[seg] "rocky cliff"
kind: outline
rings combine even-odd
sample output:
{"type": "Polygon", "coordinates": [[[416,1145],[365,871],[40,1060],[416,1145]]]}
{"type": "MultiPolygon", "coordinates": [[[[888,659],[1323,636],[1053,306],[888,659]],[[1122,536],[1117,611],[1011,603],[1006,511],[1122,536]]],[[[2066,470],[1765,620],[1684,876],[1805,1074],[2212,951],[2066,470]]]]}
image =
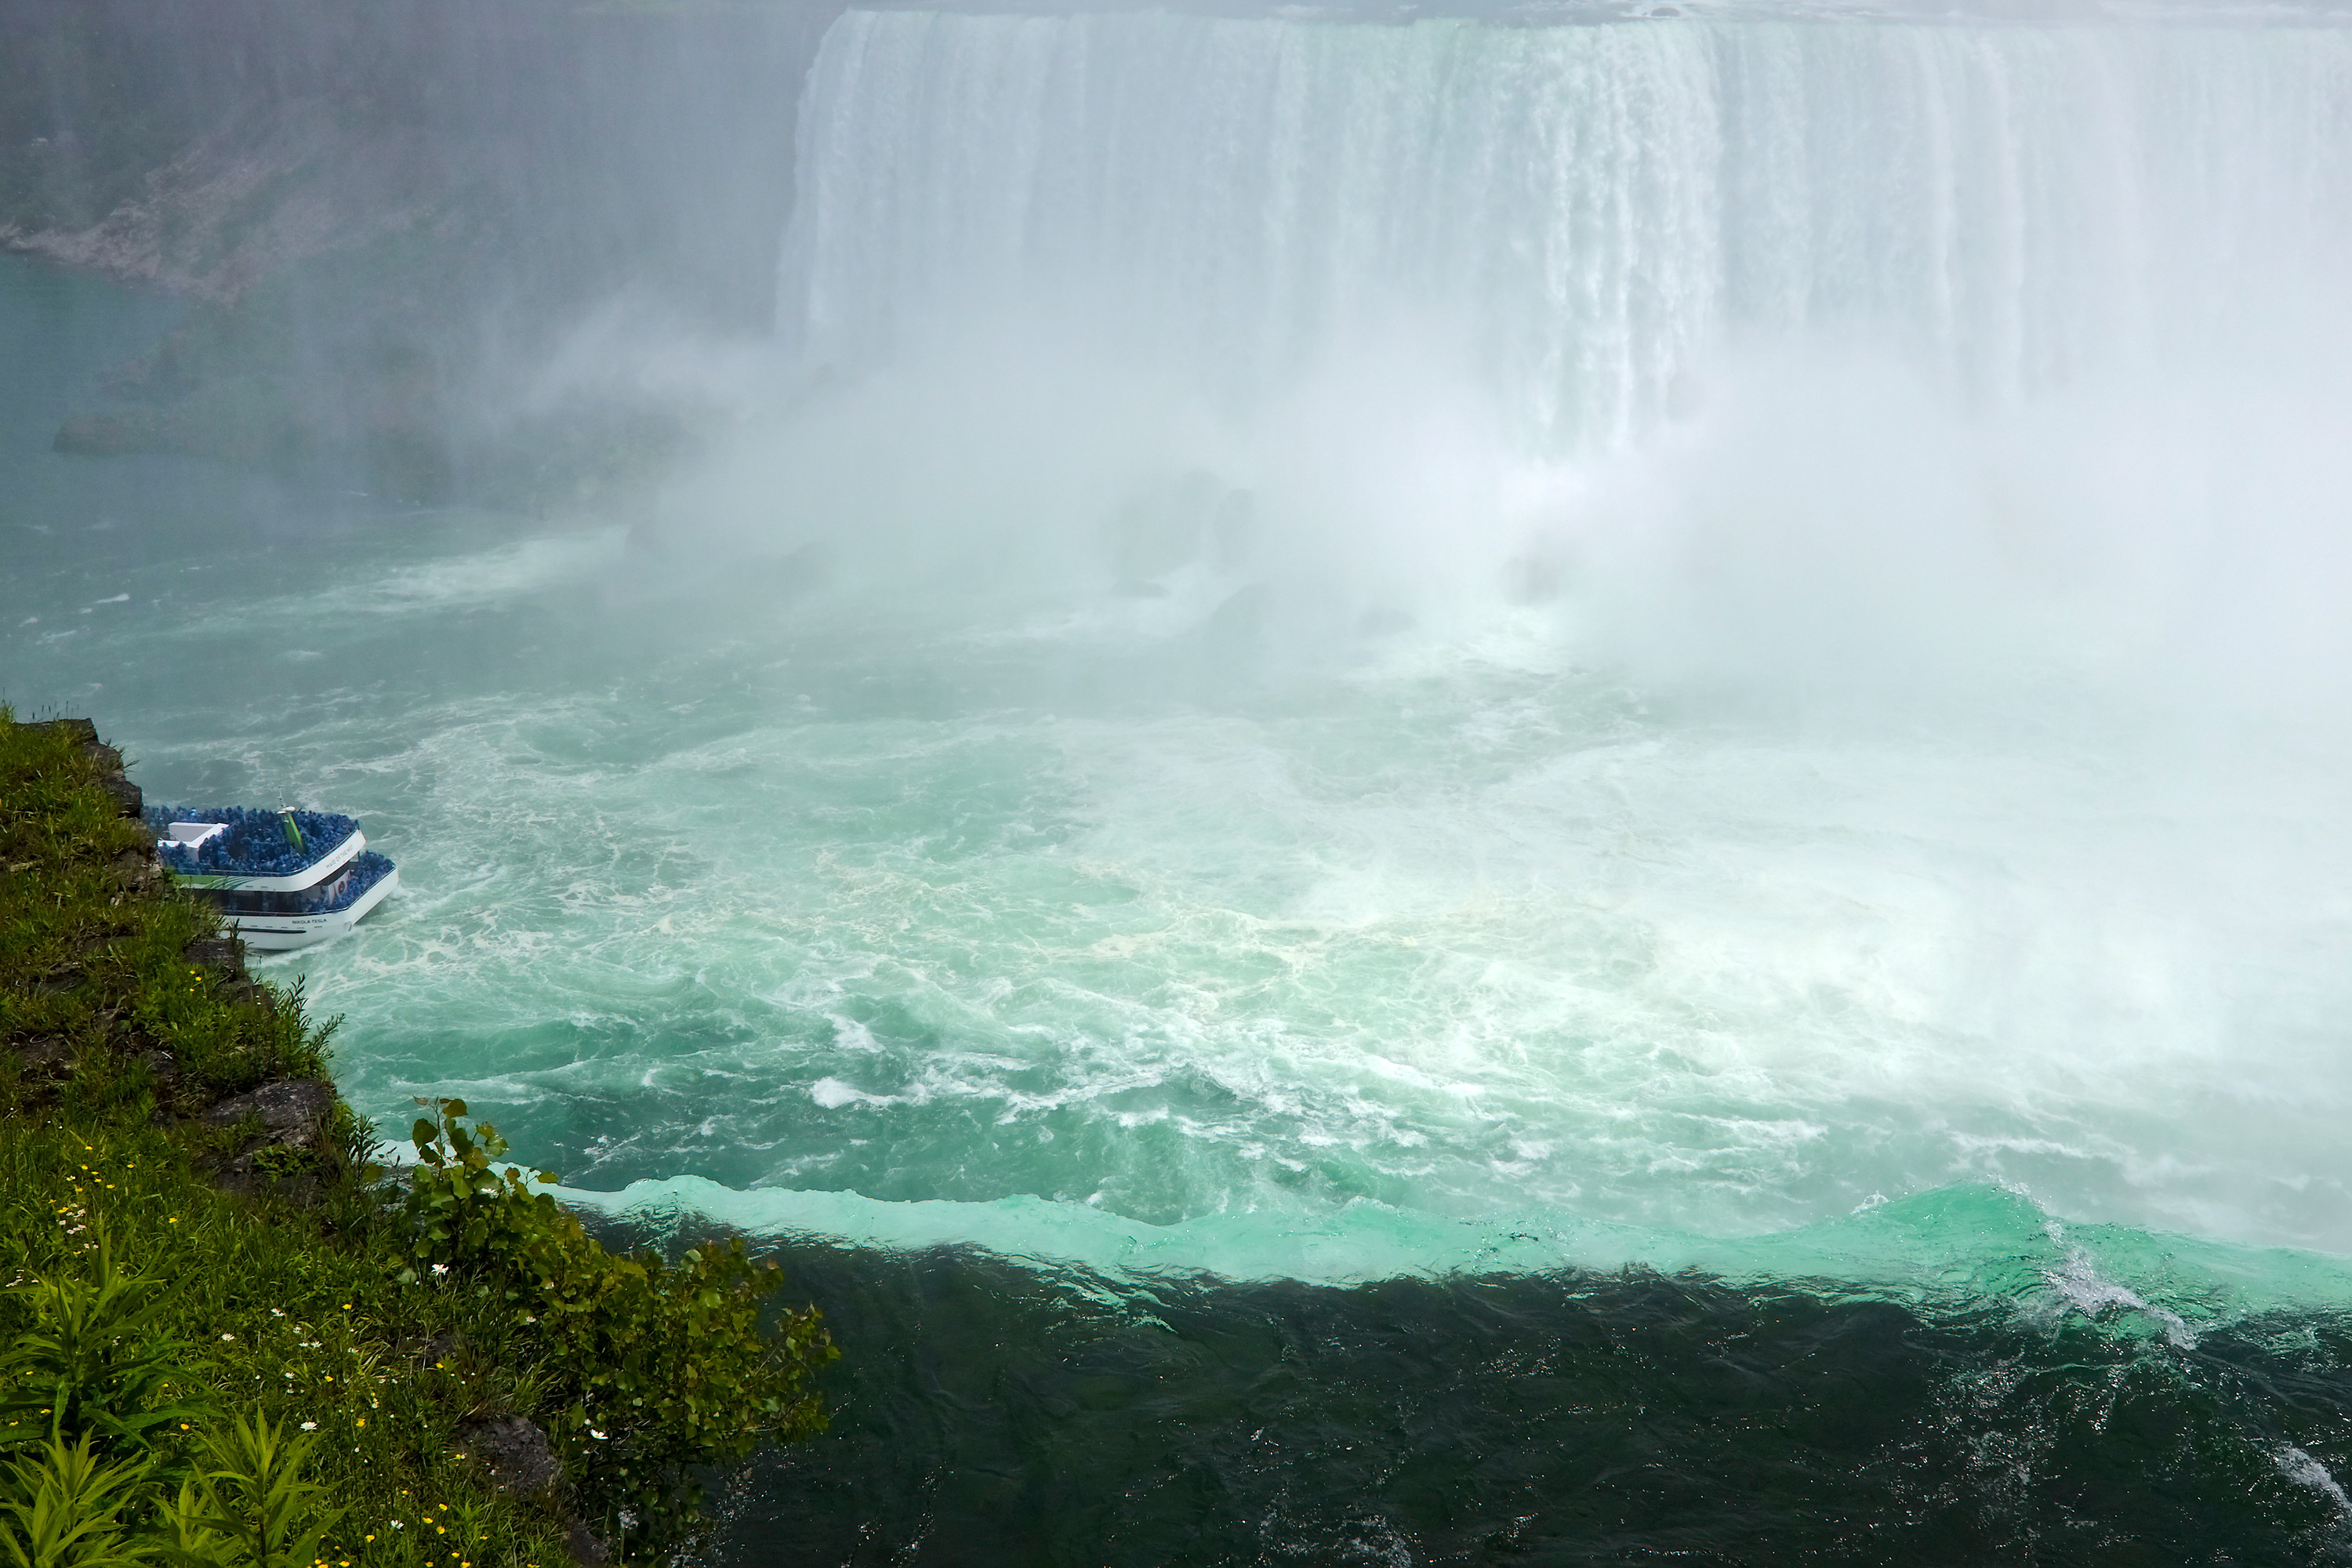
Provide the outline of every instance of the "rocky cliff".
{"type": "Polygon", "coordinates": [[[548,0],[0,0],[0,246],[190,299],[194,308],[183,330],[110,379],[119,401],[68,425],[59,448],[92,454],[162,447],[262,463],[421,498],[513,485],[519,473],[667,440],[656,410],[521,411],[537,367],[586,316],[614,305],[711,333],[764,333],[771,322],[778,242],[789,205],[798,85],[838,0],[723,5],[595,5],[548,0]]]}

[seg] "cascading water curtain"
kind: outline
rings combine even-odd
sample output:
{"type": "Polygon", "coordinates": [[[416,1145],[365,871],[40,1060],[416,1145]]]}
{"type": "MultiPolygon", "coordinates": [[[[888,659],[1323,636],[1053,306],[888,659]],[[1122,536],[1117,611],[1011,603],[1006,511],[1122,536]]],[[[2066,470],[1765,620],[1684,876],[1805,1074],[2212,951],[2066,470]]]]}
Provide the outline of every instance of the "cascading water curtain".
{"type": "Polygon", "coordinates": [[[1890,347],[1923,362],[1964,397],[1995,405],[2084,377],[2194,365],[2280,323],[2281,308],[2352,269],[2341,221],[2352,205],[2352,36],[2339,31],[1675,20],[1534,28],[1440,19],[1400,26],[1158,16],[988,16],[854,13],[831,30],[803,100],[798,206],[787,242],[779,314],[789,337],[826,363],[862,364],[907,348],[930,323],[990,309],[1086,312],[1089,329],[1236,399],[1384,316],[1409,314],[1454,336],[1537,451],[1605,451],[1659,418],[1695,361],[1737,338],[1824,330],[1890,347]]]}

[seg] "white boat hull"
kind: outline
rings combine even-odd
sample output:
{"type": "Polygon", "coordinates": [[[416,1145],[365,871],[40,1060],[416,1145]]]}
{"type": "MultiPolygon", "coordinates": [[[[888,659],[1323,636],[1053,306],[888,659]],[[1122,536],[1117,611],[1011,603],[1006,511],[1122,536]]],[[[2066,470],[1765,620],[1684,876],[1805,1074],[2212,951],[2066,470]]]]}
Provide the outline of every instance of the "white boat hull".
{"type": "Polygon", "coordinates": [[[309,947],[350,933],[359,921],[398,887],[398,871],[391,870],[346,909],[313,915],[228,915],[224,917],[224,929],[239,936],[248,948],[260,951],[287,951],[309,947]]]}

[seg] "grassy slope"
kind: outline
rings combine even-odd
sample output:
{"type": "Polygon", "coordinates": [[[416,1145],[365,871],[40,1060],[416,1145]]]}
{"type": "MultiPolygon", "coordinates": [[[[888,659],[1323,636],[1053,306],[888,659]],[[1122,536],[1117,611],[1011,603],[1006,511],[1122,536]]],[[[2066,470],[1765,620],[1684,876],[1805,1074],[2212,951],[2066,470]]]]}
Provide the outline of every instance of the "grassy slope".
{"type": "MultiPolygon", "coordinates": [[[[535,1372],[512,1352],[498,1314],[466,1292],[394,1281],[404,1260],[338,1147],[278,1187],[240,1198],[218,1190],[208,1173],[239,1134],[193,1119],[219,1098],[274,1079],[324,1076],[324,1033],[306,1024],[298,997],[187,960],[187,949],[215,931],[210,911],[163,887],[147,868],[146,837],[100,784],[109,759],[66,732],[16,724],[0,708],[0,1282],[72,1268],[102,1226],[123,1260],[168,1281],[173,1325],[225,1409],[313,1423],[325,1434],[320,1475],[352,1513],[329,1540],[331,1563],[424,1568],[492,1568],[560,1563],[564,1552],[551,1515],[492,1492],[457,1435],[467,1420],[530,1408],[535,1372]]],[[[22,1303],[0,1298],[0,1342],[24,1327],[22,1303]]]]}

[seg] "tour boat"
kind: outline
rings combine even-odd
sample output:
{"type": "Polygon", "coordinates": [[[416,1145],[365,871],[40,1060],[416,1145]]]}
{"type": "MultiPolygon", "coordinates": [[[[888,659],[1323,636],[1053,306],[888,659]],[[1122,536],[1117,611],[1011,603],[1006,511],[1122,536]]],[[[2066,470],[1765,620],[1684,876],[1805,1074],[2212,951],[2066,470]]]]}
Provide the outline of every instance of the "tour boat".
{"type": "Polygon", "coordinates": [[[369,849],[356,820],[345,816],[297,810],[154,807],[144,814],[158,836],[157,857],[177,884],[219,905],[225,924],[254,950],[277,951],[302,948],[345,934],[399,886],[396,868],[389,858],[369,849]]]}

